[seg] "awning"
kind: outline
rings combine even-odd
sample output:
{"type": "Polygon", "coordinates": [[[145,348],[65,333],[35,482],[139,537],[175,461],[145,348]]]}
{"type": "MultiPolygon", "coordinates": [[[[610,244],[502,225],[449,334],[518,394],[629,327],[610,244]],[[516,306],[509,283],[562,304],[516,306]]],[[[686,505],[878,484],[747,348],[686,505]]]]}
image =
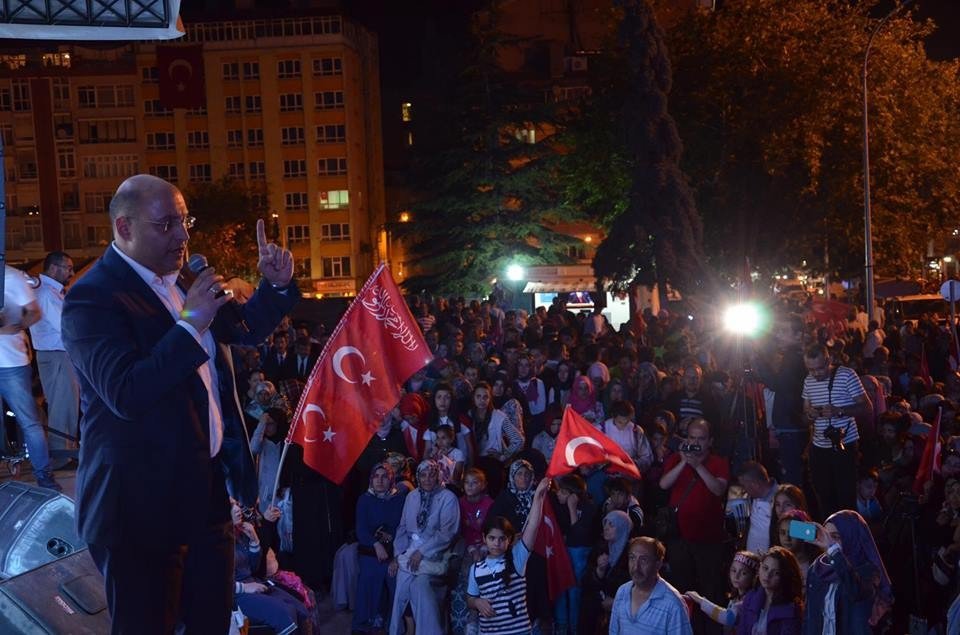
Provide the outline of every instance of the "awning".
{"type": "Polygon", "coordinates": [[[560,278],[556,279],[539,281],[528,281],[523,290],[524,293],[556,293],[580,291],[587,291],[591,292],[595,291],[595,280],[588,278],[560,278]]]}

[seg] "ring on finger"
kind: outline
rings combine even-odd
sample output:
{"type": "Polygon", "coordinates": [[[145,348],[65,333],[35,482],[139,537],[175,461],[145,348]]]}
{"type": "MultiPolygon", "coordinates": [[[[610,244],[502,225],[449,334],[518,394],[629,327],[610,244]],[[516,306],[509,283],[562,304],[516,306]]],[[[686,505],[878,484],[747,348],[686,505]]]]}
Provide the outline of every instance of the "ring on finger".
{"type": "Polygon", "coordinates": [[[208,292],[209,292],[214,295],[217,295],[219,291],[214,284],[213,286],[212,286],[208,288],[208,292]]]}

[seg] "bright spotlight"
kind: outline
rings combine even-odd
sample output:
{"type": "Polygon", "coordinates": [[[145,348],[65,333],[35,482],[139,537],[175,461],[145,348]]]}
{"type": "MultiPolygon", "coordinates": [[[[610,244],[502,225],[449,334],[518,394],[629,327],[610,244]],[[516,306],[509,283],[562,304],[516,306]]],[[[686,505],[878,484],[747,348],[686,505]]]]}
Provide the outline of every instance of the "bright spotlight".
{"type": "Polygon", "coordinates": [[[750,336],[756,335],[761,330],[764,320],[763,316],[759,308],[753,304],[738,304],[728,307],[725,311],[723,317],[723,324],[726,331],[739,335],[750,336]]]}
{"type": "Polygon", "coordinates": [[[507,278],[512,281],[519,281],[523,280],[525,276],[525,272],[523,267],[519,265],[515,264],[509,266],[506,271],[507,278]]]}

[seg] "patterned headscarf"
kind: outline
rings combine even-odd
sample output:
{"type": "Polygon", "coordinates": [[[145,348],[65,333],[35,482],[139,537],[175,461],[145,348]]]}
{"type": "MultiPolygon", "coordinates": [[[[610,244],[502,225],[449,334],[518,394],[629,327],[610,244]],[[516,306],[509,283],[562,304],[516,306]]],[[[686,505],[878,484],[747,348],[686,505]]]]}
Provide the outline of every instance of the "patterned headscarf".
{"type": "Polygon", "coordinates": [[[534,488],[533,477],[534,471],[531,463],[525,460],[520,459],[514,461],[510,466],[508,480],[508,489],[516,498],[515,512],[522,521],[525,521],[529,513],[532,503],[534,492],[534,488]],[[526,469],[531,473],[530,485],[524,490],[520,490],[515,483],[515,476],[520,469],[526,469]]]}
{"type": "Polygon", "coordinates": [[[605,515],[603,520],[604,524],[609,523],[613,525],[616,531],[616,535],[613,541],[608,543],[609,554],[609,566],[614,567],[622,554],[629,539],[630,534],[633,528],[633,523],[628,513],[621,510],[612,510],[605,515]]]}
{"type": "Polygon", "coordinates": [[[433,499],[436,493],[443,488],[439,463],[433,459],[428,459],[421,462],[416,470],[417,488],[420,498],[420,505],[416,520],[418,530],[423,531],[426,527],[428,520],[433,499]],[[429,492],[423,490],[420,486],[422,475],[432,473],[437,479],[437,485],[429,492]]]}
{"type": "Polygon", "coordinates": [[[387,460],[374,465],[370,473],[369,486],[367,492],[379,499],[386,499],[390,498],[398,492],[395,481],[396,477],[396,473],[392,465],[387,460]],[[372,481],[375,474],[378,470],[385,470],[389,479],[389,487],[386,492],[380,493],[376,492],[373,488],[372,481]]]}

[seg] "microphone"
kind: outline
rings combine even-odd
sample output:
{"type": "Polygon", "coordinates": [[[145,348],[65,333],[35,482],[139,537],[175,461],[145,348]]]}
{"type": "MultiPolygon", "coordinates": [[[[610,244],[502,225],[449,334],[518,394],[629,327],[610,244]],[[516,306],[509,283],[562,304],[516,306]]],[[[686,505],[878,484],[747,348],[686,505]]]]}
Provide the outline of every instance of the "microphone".
{"type": "MultiPolygon", "coordinates": [[[[210,267],[207,258],[201,254],[197,253],[192,253],[188,260],[186,271],[182,272],[181,277],[187,286],[191,286],[199,274],[210,267]],[[190,273],[189,277],[185,275],[186,273],[190,273]]],[[[221,307],[220,311],[225,311],[229,317],[231,322],[235,324],[236,328],[245,333],[249,333],[249,328],[245,321],[242,308],[235,298],[231,297],[229,301],[221,307]]],[[[216,295],[217,298],[227,295],[228,291],[222,288],[216,295]]]]}

